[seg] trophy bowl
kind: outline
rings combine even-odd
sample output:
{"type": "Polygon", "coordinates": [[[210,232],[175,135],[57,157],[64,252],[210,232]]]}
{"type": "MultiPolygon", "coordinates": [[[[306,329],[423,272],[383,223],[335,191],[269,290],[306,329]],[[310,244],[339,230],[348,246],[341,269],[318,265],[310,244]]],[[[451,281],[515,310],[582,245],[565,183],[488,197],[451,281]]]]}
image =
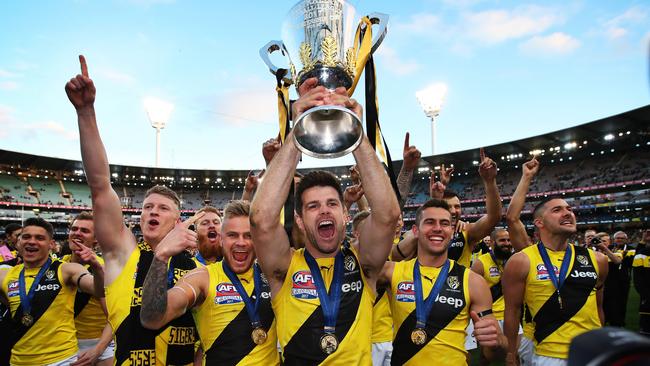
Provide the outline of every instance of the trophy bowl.
{"type": "MultiPolygon", "coordinates": [[[[288,72],[282,79],[287,84],[294,84],[297,90],[304,81],[313,77],[317,78],[319,84],[332,91],[339,87],[351,88],[355,79],[358,47],[355,43],[355,35],[358,25],[355,8],[344,0],[302,0],[292,7],[282,25],[282,41],[271,41],[260,50],[260,55],[273,74],[277,74],[279,69],[269,58],[272,53],[278,51],[288,59],[288,72]],[[302,67],[298,72],[292,58],[298,55],[302,67]]],[[[337,158],[354,151],[363,138],[363,126],[361,117],[345,107],[332,105],[313,107],[306,111],[294,121],[293,130],[294,142],[303,153],[316,158],[337,158]]],[[[374,13],[370,17],[372,25],[377,25],[379,32],[373,33],[371,52],[375,51],[385,36],[388,16],[384,14],[374,13]]]]}

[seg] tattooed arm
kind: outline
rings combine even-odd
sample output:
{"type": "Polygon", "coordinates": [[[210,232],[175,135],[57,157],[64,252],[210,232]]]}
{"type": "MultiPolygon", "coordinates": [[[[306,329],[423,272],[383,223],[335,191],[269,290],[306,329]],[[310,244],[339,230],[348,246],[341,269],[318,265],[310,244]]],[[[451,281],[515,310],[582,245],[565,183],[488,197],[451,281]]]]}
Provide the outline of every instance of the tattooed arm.
{"type": "Polygon", "coordinates": [[[410,190],[414,171],[420,159],[421,153],[416,147],[409,144],[409,133],[407,132],[405,136],[403,155],[403,162],[402,167],[397,178],[397,184],[401,199],[399,203],[401,211],[407,200],[410,190]]]}

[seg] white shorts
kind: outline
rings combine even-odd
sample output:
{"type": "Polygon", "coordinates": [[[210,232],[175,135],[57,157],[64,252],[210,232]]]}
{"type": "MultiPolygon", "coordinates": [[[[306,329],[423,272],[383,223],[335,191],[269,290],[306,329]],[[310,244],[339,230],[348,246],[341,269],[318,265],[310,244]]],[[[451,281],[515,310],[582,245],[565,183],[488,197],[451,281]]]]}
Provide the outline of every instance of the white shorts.
{"type": "MultiPolygon", "coordinates": [[[[501,329],[502,334],[504,331],[504,320],[497,320],[498,323],[501,329]]],[[[520,323],[518,331],[517,335],[523,335],[523,329],[520,323]]]]}
{"type": "MultiPolygon", "coordinates": [[[[94,339],[78,339],[79,353],[95,347],[99,341],[99,337],[94,339]]],[[[106,348],[103,353],[99,356],[98,361],[102,361],[113,357],[115,349],[115,344],[112,339],[106,348]]]]}
{"type": "Polygon", "coordinates": [[[472,322],[471,318],[466,329],[465,348],[465,349],[469,351],[470,350],[475,349],[478,347],[476,339],[473,334],[474,330],[473,320],[472,322]]]}
{"type": "Polygon", "coordinates": [[[519,358],[521,366],[532,366],[532,357],[534,353],[534,341],[522,335],[519,346],[518,351],[519,358]]]}
{"type": "Polygon", "coordinates": [[[372,358],[373,366],[391,366],[391,361],[392,353],[393,349],[392,342],[383,342],[379,343],[372,343],[372,358]]]}
{"type": "Polygon", "coordinates": [[[535,354],[532,357],[532,365],[535,366],[567,366],[568,364],[567,360],[565,359],[556,358],[543,356],[535,354]]]}
{"type": "Polygon", "coordinates": [[[76,354],[72,356],[63,360],[53,363],[45,365],[43,366],[69,366],[73,363],[77,361],[77,356],[76,354]]]}

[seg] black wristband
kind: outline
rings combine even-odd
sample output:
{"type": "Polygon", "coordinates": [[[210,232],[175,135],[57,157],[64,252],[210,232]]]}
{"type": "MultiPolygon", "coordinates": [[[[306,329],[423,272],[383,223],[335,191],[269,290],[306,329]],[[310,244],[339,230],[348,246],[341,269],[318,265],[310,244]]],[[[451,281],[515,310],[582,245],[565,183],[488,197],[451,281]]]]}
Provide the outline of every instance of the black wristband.
{"type": "Polygon", "coordinates": [[[77,286],[78,289],[80,286],[80,282],[83,277],[90,274],[89,272],[84,272],[86,273],[82,273],[78,278],[76,282],[77,286]]]}
{"type": "Polygon", "coordinates": [[[398,252],[402,257],[404,259],[406,259],[406,257],[400,249],[399,246],[399,242],[397,245],[396,243],[396,248],[398,252]]]}
{"type": "Polygon", "coordinates": [[[492,309],[488,309],[483,311],[477,313],[477,314],[479,318],[483,318],[485,316],[493,313],[492,309]]]}

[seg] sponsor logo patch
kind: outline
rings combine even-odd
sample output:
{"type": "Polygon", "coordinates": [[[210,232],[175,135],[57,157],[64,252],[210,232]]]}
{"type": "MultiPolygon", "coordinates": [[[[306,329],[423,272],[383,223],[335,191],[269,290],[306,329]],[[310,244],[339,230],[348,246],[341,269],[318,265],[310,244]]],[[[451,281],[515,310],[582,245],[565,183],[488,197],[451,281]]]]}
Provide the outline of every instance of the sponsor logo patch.
{"type": "Polygon", "coordinates": [[[352,256],[348,255],[349,256],[345,256],[344,262],[344,266],[346,270],[350,272],[354,270],[356,266],[354,258],[352,256]]]}
{"type": "Polygon", "coordinates": [[[242,298],[237,291],[235,286],[228,282],[220,283],[216,286],[216,294],[214,302],[221,305],[226,304],[233,304],[242,302],[242,298]]]}
{"type": "Polygon", "coordinates": [[[47,280],[53,280],[55,276],[55,272],[53,270],[49,269],[50,270],[47,270],[45,275],[47,280]]]}
{"type": "Polygon", "coordinates": [[[499,277],[501,274],[498,268],[493,266],[489,268],[489,276],[492,277],[499,277]]]}
{"type": "Polygon", "coordinates": [[[310,271],[296,271],[292,276],[292,286],[291,293],[293,297],[300,299],[314,299],[318,298],[318,294],[310,271]]]}
{"type": "Polygon", "coordinates": [[[588,259],[583,255],[578,255],[576,258],[579,263],[583,266],[588,266],[588,259]]]}
{"type": "Polygon", "coordinates": [[[449,276],[447,279],[447,284],[450,288],[454,290],[458,289],[459,285],[460,285],[459,280],[457,276],[449,276]]]}
{"type": "Polygon", "coordinates": [[[8,284],[8,291],[7,296],[10,297],[14,297],[19,295],[19,282],[17,281],[13,281],[8,284]]]}
{"type": "MultiPolygon", "coordinates": [[[[549,274],[544,264],[538,264],[536,268],[537,270],[536,279],[539,280],[549,280],[550,278],[549,274]]],[[[559,270],[557,266],[553,266],[556,276],[559,276],[559,270]]]]}
{"type": "Polygon", "coordinates": [[[404,302],[415,302],[415,296],[414,285],[412,281],[402,281],[397,286],[397,291],[395,297],[397,301],[404,302]]]}

